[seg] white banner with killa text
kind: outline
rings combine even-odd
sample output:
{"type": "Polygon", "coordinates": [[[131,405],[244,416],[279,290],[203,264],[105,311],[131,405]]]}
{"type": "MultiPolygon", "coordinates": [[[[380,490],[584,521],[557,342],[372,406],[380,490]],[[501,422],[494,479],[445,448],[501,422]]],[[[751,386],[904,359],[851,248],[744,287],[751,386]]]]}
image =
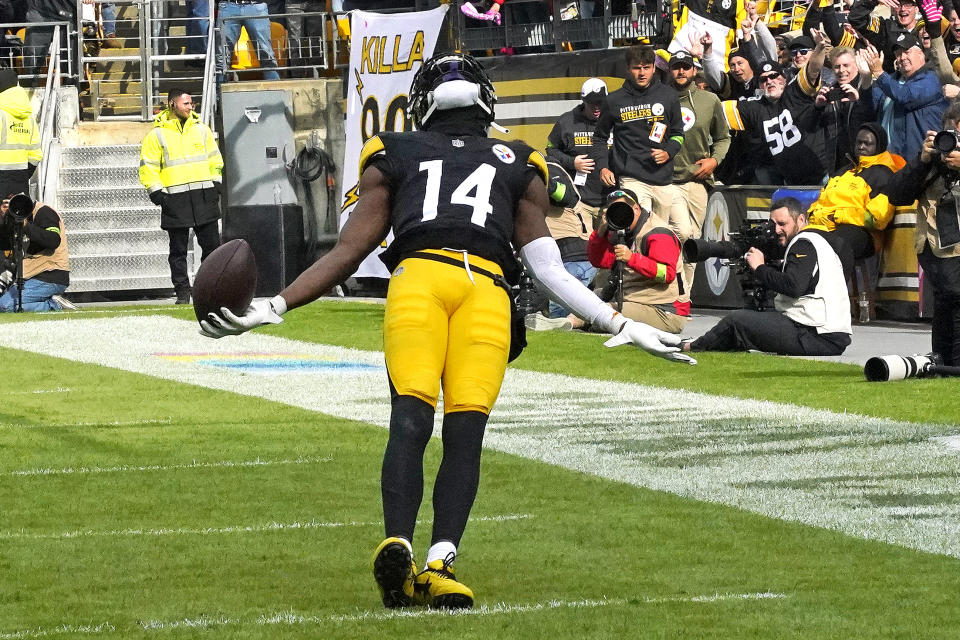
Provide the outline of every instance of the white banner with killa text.
{"type": "MultiPolygon", "coordinates": [[[[413,77],[424,61],[432,57],[447,4],[428,11],[393,14],[383,14],[355,11],[351,12],[351,43],[348,84],[346,99],[345,152],[341,186],[341,204],[340,229],[345,225],[358,199],[359,159],[365,141],[383,131],[408,131],[414,128],[407,114],[408,94],[413,77]]],[[[378,257],[392,237],[392,233],[383,245],[367,256],[354,276],[388,278],[390,274],[378,257]]]]}

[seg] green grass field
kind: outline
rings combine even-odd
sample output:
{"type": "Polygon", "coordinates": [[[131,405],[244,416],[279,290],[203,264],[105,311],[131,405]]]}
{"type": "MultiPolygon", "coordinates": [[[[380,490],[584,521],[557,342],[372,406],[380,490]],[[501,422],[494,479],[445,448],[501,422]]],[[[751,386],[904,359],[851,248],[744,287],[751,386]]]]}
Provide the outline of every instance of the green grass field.
{"type": "MultiPolygon", "coordinates": [[[[330,415],[303,407],[352,392],[330,371],[322,377],[281,371],[269,376],[217,365],[184,363],[194,385],[174,380],[179,364],[169,353],[196,354],[195,325],[144,337],[146,353],[127,352],[121,328],[149,315],[193,321],[190,309],[143,311],[133,308],[0,317],[5,398],[0,423],[0,639],[79,637],[138,638],[376,638],[423,634],[461,638],[959,638],[960,558],[921,550],[923,544],[886,544],[869,532],[873,511],[905,537],[934,525],[936,535],[960,539],[958,451],[939,451],[928,438],[960,433],[956,383],[947,379],[869,385],[855,366],[744,354],[700,354],[697,368],[668,363],[627,348],[606,351],[599,336],[535,333],[515,369],[535,371],[545,387],[560,373],[594,379],[595,403],[631,406],[639,398],[605,394],[629,383],[709,394],[698,415],[728,411],[717,395],[879,417],[860,433],[855,420],[829,425],[804,422],[791,434],[792,410],[782,409],[786,426],[720,419],[721,425],[668,426],[669,437],[595,435],[605,425],[580,423],[559,410],[532,435],[558,449],[574,441],[634,466],[682,479],[732,465],[750,449],[751,461],[765,459],[773,468],[810,465],[811,478],[766,482],[763,496],[791,495],[798,482],[806,500],[823,500],[823,511],[837,510],[840,525],[827,529],[765,514],[747,502],[697,500],[618,478],[618,469],[595,474],[589,466],[545,464],[556,451],[503,452],[526,431],[505,427],[484,456],[481,489],[458,559],[458,575],[477,593],[477,608],[468,614],[383,611],[370,574],[370,554],[382,537],[378,472],[387,431],[376,425],[384,408],[331,410],[330,415]],[[96,332],[103,345],[85,361],[43,355],[82,342],[80,329],[96,332]],[[824,454],[851,458],[849,477],[813,468],[824,454]],[[916,450],[937,452],[924,467],[907,457],[916,450]],[[306,397],[303,403],[276,400],[284,387],[306,397]],[[573,433],[573,440],[554,439],[553,424],[573,433]],[[154,356],[162,363],[157,375],[144,374],[154,356]],[[22,336],[46,337],[42,350],[22,336]],[[700,448],[710,438],[709,461],[700,448]],[[241,392],[224,391],[235,379],[241,392]]],[[[283,324],[254,332],[293,340],[376,351],[381,345],[382,307],[325,301],[290,313],[283,324]]],[[[439,463],[439,442],[427,448],[425,502],[415,547],[420,555],[428,544],[432,476],[439,463]]],[[[242,352],[258,342],[253,335],[209,344],[242,352]]]]}

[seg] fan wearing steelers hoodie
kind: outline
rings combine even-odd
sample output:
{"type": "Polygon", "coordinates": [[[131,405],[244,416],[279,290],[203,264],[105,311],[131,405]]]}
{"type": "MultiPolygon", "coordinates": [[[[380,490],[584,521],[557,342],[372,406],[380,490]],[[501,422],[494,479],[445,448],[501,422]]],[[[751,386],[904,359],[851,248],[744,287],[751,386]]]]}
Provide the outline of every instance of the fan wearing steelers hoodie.
{"type": "Polygon", "coordinates": [[[626,70],[625,81],[620,89],[609,94],[593,135],[593,147],[605,147],[612,130],[614,140],[605,164],[600,162],[600,180],[608,187],[617,186],[628,189],[637,195],[639,206],[666,218],[672,205],[673,195],[672,187],[674,168],[673,159],[679,152],[684,140],[684,127],[677,90],[659,81],[656,72],[656,54],[651,46],[639,45],[628,48],[625,55],[626,70]]]}
{"type": "Polygon", "coordinates": [[[885,192],[893,173],[905,165],[904,159],[887,151],[887,136],[880,124],[871,122],[862,125],[856,132],[853,154],[853,166],[842,174],[832,177],[808,211],[809,229],[820,229],[834,233],[844,241],[851,251],[853,259],[867,258],[874,254],[875,249],[873,232],[882,231],[893,218],[894,210],[885,192]]]}

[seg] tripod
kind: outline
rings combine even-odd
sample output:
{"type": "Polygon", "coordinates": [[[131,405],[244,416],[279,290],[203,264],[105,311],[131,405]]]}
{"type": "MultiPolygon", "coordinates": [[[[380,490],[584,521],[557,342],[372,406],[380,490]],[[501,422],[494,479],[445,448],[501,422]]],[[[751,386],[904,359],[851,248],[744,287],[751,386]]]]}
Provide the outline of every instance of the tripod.
{"type": "MultiPolygon", "coordinates": [[[[623,309],[623,276],[625,263],[619,260],[615,260],[611,272],[611,279],[615,288],[615,296],[617,304],[616,310],[622,313],[623,309]]],[[[616,231],[617,237],[617,245],[626,244],[626,232],[623,228],[616,231]]]]}

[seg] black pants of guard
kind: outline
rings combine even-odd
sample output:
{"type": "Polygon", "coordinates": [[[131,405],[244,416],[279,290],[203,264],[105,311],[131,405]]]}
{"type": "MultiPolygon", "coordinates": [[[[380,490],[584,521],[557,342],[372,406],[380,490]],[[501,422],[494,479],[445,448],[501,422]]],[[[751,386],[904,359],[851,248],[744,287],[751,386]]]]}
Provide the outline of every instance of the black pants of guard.
{"type": "MultiPolygon", "coordinates": [[[[187,258],[190,227],[167,229],[169,237],[169,254],[168,258],[173,286],[178,293],[182,291],[189,291],[191,287],[187,267],[187,258]]],[[[220,246],[220,237],[218,221],[214,221],[193,227],[194,232],[202,251],[201,261],[207,258],[210,253],[220,246]]]]}
{"type": "Polygon", "coordinates": [[[945,366],[960,366],[960,257],[948,258],[939,258],[933,255],[928,244],[918,258],[919,263],[923,269],[925,284],[932,284],[934,313],[932,323],[932,350],[942,356],[945,366]]]}
{"type": "Polygon", "coordinates": [[[736,351],[757,350],[785,355],[828,356],[841,354],[851,341],[847,334],[818,334],[815,328],[799,324],[776,311],[757,311],[741,309],[732,311],[705,334],[690,344],[691,351],[736,351]]]}

